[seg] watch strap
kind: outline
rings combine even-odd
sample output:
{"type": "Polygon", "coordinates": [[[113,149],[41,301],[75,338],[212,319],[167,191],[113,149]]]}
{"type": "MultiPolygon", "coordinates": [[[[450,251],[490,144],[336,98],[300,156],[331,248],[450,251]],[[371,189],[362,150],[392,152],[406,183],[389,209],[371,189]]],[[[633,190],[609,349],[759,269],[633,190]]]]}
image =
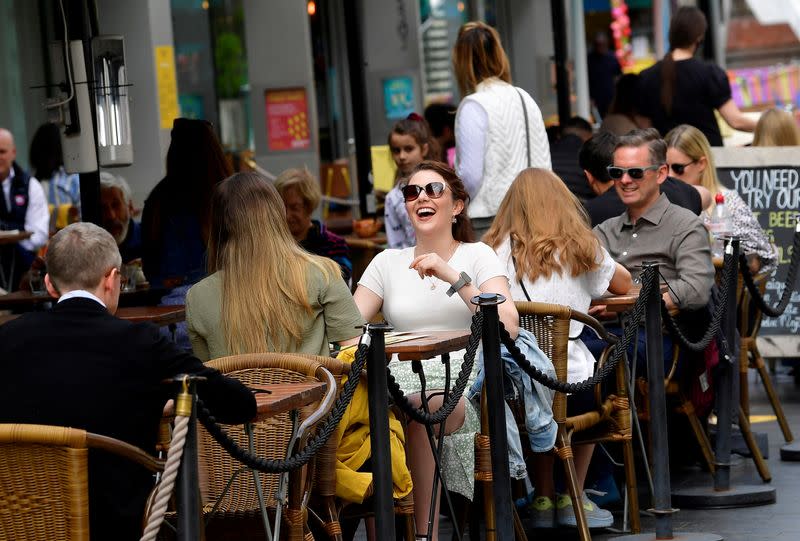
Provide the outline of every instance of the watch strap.
{"type": "Polygon", "coordinates": [[[450,286],[446,293],[448,296],[452,296],[463,287],[472,282],[471,277],[465,272],[461,270],[459,280],[450,286]]]}

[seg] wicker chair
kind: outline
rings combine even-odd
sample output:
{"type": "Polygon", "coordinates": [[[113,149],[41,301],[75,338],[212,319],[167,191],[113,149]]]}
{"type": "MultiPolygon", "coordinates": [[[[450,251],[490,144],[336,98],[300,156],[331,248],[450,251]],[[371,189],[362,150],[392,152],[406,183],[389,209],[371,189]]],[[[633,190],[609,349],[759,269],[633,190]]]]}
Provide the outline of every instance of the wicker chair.
{"type": "MultiPolygon", "coordinates": [[[[640,531],[638,500],[631,432],[631,414],[625,376],[625,368],[621,362],[616,369],[616,393],[603,398],[600,391],[600,385],[596,386],[597,409],[571,418],[566,415],[567,397],[564,393],[556,392],[553,403],[553,414],[558,427],[555,448],[555,452],[564,464],[568,486],[573,503],[580,537],[583,541],[591,538],[581,502],[581,491],[577,484],[572,448],[573,444],[605,442],[618,442],[622,444],[625,464],[626,484],[628,492],[631,530],[635,533],[640,531]]],[[[602,338],[608,341],[615,341],[596,319],[565,306],[545,303],[515,301],[520,318],[520,326],[535,335],[540,349],[553,362],[557,378],[561,381],[567,381],[567,352],[570,320],[578,321],[590,327],[602,338]]],[[[476,442],[476,479],[486,481],[486,466],[490,461],[482,458],[488,448],[487,436],[479,435],[476,442]]],[[[606,357],[597,365],[602,365],[606,357]]],[[[489,480],[491,471],[489,466],[489,480]]]]}
{"type": "Polygon", "coordinates": [[[0,424],[0,506],[2,510],[0,522],[0,541],[17,541],[23,539],[30,541],[89,541],[88,454],[90,448],[100,449],[116,454],[140,464],[154,472],[163,470],[163,463],[134,446],[116,439],[87,432],[83,430],[56,426],[21,424],[0,424]]]}
{"type": "MultiPolygon", "coordinates": [[[[287,353],[266,353],[231,356],[210,361],[206,364],[246,384],[268,384],[320,381],[328,384],[326,395],[319,404],[306,407],[299,412],[296,445],[289,449],[295,422],[289,412],[252,424],[253,448],[258,456],[268,459],[285,459],[288,452],[301,448],[309,434],[310,428],[328,413],[338,391],[335,379],[317,358],[287,353]]],[[[221,514],[229,518],[254,516],[263,511],[259,502],[259,490],[262,494],[264,506],[281,510],[278,500],[281,475],[250,472],[223,450],[202,427],[198,431],[201,494],[204,514],[221,514]]],[[[288,540],[302,541],[307,531],[305,502],[309,492],[311,479],[306,466],[289,473],[288,498],[284,516],[288,540]]],[[[243,448],[249,447],[248,436],[243,426],[226,426],[227,433],[243,448]]]]}

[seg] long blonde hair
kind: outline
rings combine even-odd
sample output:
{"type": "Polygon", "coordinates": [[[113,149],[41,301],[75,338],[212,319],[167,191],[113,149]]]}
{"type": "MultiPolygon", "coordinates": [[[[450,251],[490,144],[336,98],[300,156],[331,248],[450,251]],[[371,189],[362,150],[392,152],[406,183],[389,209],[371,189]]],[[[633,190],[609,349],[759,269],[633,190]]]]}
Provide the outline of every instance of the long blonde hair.
{"type": "Polygon", "coordinates": [[[267,179],[257,173],[246,172],[235,174],[222,182],[215,188],[212,200],[212,233],[209,243],[209,272],[222,271],[221,324],[230,354],[261,352],[280,347],[294,348],[301,342],[304,329],[303,316],[312,312],[307,296],[307,277],[311,267],[319,268],[327,281],[339,276],[339,269],[332,260],[309,254],[298,245],[288,230],[284,204],[278,192],[267,179]]]}
{"type": "Polygon", "coordinates": [[[753,146],[800,146],[800,130],[794,117],[791,113],[773,108],[763,113],[759,119],[754,134],[753,146]]]}
{"type": "Polygon", "coordinates": [[[568,189],[560,178],[548,170],[536,168],[528,168],[519,173],[503,199],[492,225],[482,240],[497,250],[506,238],[510,238],[518,279],[525,277],[532,281],[551,276],[554,272],[562,276],[566,270],[573,278],[594,270],[600,265],[597,261],[600,245],[590,229],[587,214],[580,202],[568,189]]]}
{"type": "Polygon", "coordinates": [[[715,164],[710,145],[706,137],[701,131],[694,127],[686,124],[682,124],[672,129],[665,137],[668,148],[675,148],[684,154],[692,160],[697,161],[704,157],[706,158],[706,166],[700,177],[700,185],[707,189],[711,194],[713,208],[714,197],[725,188],[719,182],[716,172],[715,164]]]}

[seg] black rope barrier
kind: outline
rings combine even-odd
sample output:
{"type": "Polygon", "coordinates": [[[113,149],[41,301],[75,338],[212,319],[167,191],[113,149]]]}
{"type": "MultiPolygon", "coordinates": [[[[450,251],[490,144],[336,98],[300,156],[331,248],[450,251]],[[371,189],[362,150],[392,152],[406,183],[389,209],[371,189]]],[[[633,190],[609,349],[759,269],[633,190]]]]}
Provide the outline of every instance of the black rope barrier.
{"type": "Polygon", "coordinates": [[[389,392],[400,410],[413,420],[424,425],[433,425],[440,424],[452,413],[459,401],[465,389],[472,371],[476,352],[481,339],[481,327],[484,315],[479,310],[472,316],[471,332],[461,368],[451,392],[443,398],[442,406],[432,413],[427,412],[422,408],[416,408],[407,397],[387,366],[387,380],[389,392]]]}
{"type": "Polygon", "coordinates": [[[761,293],[755,283],[744,253],[740,257],[740,267],[744,283],[750,292],[751,296],[764,314],[770,317],[777,317],[783,314],[791,298],[796,280],[797,273],[800,263],[800,229],[796,229],[793,240],[793,249],[790,263],[781,298],[777,306],[772,307],[767,304],[761,293]]]}
{"type": "Polygon", "coordinates": [[[638,333],[639,322],[643,319],[645,307],[649,296],[658,293],[656,276],[654,267],[646,267],[642,273],[642,287],[638,298],[632,309],[629,324],[624,330],[621,338],[615,345],[612,357],[592,376],[582,382],[570,383],[559,381],[542,372],[530,364],[521,352],[502,323],[500,323],[500,330],[501,340],[521,369],[536,381],[549,388],[558,392],[569,393],[580,392],[592,388],[598,383],[604,381],[613,371],[622,358],[629,345],[638,333]]]}
{"type": "Polygon", "coordinates": [[[679,341],[682,346],[694,352],[702,352],[718,334],[722,321],[722,316],[727,307],[727,301],[729,292],[732,288],[732,283],[736,278],[734,272],[733,255],[726,253],[724,257],[723,270],[723,276],[720,286],[720,299],[715,312],[712,317],[711,323],[700,340],[695,342],[689,339],[681,329],[679,324],[669,311],[663,301],[661,302],[662,316],[671,335],[679,341]]]}
{"type": "Polygon", "coordinates": [[[337,427],[353,397],[366,361],[369,343],[362,342],[357,348],[347,381],[342,387],[342,391],[334,403],[329,414],[301,451],[287,459],[279,460],[264,459],[249,453],[246,449],[241,448],[216,421],[208,410],[198,398],[197,404],[198,418],[216,441],[234,458],[248,467],[266,473],[283,473],[302,467],[324,446],[337,427]]]}

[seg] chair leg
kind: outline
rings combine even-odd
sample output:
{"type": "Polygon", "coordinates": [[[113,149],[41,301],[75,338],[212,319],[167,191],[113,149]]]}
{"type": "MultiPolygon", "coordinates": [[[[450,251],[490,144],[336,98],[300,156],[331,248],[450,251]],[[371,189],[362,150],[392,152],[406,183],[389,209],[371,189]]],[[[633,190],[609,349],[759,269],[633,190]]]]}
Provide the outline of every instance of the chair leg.
{"type": "Polygon", "coordinates": [[[715,459],[710,441],[706,432],[698,418],[693,405],[683,392],[679,392],[679,399],[681,403],[680,409],[687,417],[691,427],[695,435],[696,440],[699,445],[709,471],[713,475],[715,472],[715,459]]]}
{"type": "Polygon", "coordinates": [[[522,522],[517,511],[515,507],[512,508],[512,513],[514,525],[515,537],[516,541],[528,541],[522,522]]]}
{"type": "Polygon", "coordinates": [[[561,440],[557,446],[557,452],[563,463],[565,471],[565,476],[573,505],[579,537],[583,541],[591,541],[591,536],[589,531],[586,517],[584,511],[582,499],[582,487],[578,486],[574,460],[571,447],[568,441],[562,435],[558,438],[561,440]]]}
{"type": "Polygon", "coordinates": [[[743,340],[740,346],[739,371],[739,375],[740,385],[739,383],[740,396],[739,394],[741,408],[748,417],[750,413],[749,400],[749,386],[748,377],[750,361],[749,360],[750,343],[743,340]]]}
{"type": "Polygon", "coordinates": [[[624,465],[629,506],[629,515],[631,532],[635,534],[640,533],[641,529],[639,510],[638,490],[635,467],[632,439],[623,441],[623,449],[624,465]]]}
{"type": "Polygon", "coordinates": [[[760,376],[766,392],[776,416],[786,442],[793,442],[793,436],[779,399],[772,383],[771,378],[768,372],[763,359],[760,354],[756,345],[754,343],[753,354],[753,363],[760,376]]]}
{"type": "Polygon", "coordinates": [[[484,516],[486,537],[486,541],[497,541],[496,532],[496,519],[493,496],[493,492],[491,482],[484,482],[482,486],[484,505],[484,516]]]}
{"type": "Polygon", "coordinates": [[[739,424],[740,430],[751,453],[752,457],[760,476],[764,482],[771,482],[771,474],[769,469],[753,436],[748,418],[740,406],[739,411],[739,424]]]}

